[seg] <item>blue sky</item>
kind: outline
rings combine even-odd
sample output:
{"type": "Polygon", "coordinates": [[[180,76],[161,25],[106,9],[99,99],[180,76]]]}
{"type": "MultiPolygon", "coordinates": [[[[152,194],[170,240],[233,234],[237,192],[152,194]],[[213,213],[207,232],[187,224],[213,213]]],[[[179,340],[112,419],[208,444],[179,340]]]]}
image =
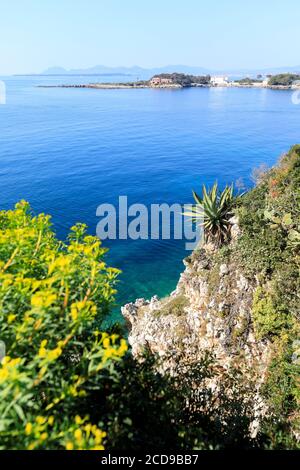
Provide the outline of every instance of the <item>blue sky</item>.
{"type": "Polygon", "coordinates": [[[69,0],[0,0],[0,74],[40,72],[51,66],[62,66],[66,68],[84,68],[100,64],[111,66],[126,65],[139,65],[145,67],[159,66],[173,64],[196,65],[211,68],[263,68],[290,65],[300,65],[299,36],[300,0],[253,0],[246,2],[239,0],[215,0],[210,2],[201,0],[69,0]]]}

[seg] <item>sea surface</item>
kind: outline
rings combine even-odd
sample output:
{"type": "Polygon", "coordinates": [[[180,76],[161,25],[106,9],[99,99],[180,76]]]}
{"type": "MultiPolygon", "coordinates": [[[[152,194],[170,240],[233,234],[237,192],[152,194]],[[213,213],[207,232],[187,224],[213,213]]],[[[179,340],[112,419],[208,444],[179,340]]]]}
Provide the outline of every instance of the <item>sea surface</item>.
{"type": "MultiPolygon", "coordinates": [[[[211,185],[217,179],[221,187],[242,178],[245,186],[250,187],[252,169],[262,164],[273,165],[281,154],[300,141],[300,106],[292,104],[292,92],[261,89],[202,89],[162,90],[156,89],[126,90],[114,90],[39,88],[37,85],[65,84],[128,80],[128,77],[36,77],[2,77],[6,85],[7,103],[0,106],[0,200],[2,209],[12,208],[20,199],[27,199],[36,213],[43,212],[51,214],[56,232],[61,239],[65,239],[71,226],[78,221],[86,223],[91,234],[95,234],[97,222],[96,209],[102,203],[118,204],[119,195],[128,195],[128,204],[142,203],[149,207],[153,203],[192,203],[191,189],[200,190],[203,183],[211,185]]],[[[106,262],[123,270],[120,279],[115,318],[119,318],[119,306],[138,297],[165,296],[174,289],[183,268],[182,259],[190,253],[185,250],[185,240],[114,240],[104,243],[110,249],[106,262]]]]}

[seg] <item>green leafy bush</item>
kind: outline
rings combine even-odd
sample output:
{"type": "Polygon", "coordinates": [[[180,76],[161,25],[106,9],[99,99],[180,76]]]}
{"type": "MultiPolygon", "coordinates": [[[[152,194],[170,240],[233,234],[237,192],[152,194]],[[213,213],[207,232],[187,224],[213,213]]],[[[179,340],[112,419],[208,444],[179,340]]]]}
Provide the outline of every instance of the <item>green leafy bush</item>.
{"type": "Polygon", "coordinates": [[[265,434],[266,438],[265,448],[270,449],[299,449],[299,439],[297,439],[300,429],[300,385],[299,381],[300,373],[300,361],[299,340],[294,339],[299,337],[299,328],[295,327],[289,332],[276,339],[274,346],[273,356],[269,368],[267,377],[262,390],[264,399],[269,408],[269,412],[263,422],[261,431],[265,434]]]}
{"type": "Polygon", "coordinates": [[[295,352],[295,345],[299,337],[300,262],[299,249],[300,214],[300,145],[296,145],[281,158],[278,165],[261,175],[257,187],[247,193],[237,208],[242,234],[233,250],[232,256],[237,260],[243,271],[255,285],[258,281],[259,286],[254,293],[252,315],[256,337],[268,341],[273,351],[273,358],[267,372],[266,381],[263,391],[263,396],[270,413],[263,422],[262,430],[266,437],[266,447],[275,449],[300,447],[295,436],[299,435],[300,422],[299,415],[300,394],[299,379],[299,358],[295,352]]]}
{"type": "Polygon", "coordinates": [[[298,249],[297,234],[300,224],[300,146],[296,144],[281,160],[277,166],[265,173],[258,186],[245,195],[236,210],[239,217],[242,234],[238,242],[236,255],[246,274],[253,277],[259,274],[265,279],[271,278],[273,273],[279,273],[290,262],[295,266],[299,266],[299,258],[295,257],[298,249]]]}
{"type": "Polygon", "coordinates": [[[252,311],[254,326],[257,338],[261,339],[279,334],[282,330],[290,325],[290,315],[275,304],[270,293],[259,287],[254,294],[252,311]]]}
{"type": "MultiPolygon", "coordinates": [[[[178,378],[166,374],[162,376],[157,370],[158,365],[155,356],[137,364],[130,355],[126,355],[127,343],[118,334],[102,331],[101,325],[114,299],[117,270],[107,266],[103,258],[106,251],[97,238],[86,235],[84,224],[72,228],[68,243],[59,242],[52,231],[49,217],[42,214],[34,217],[27,202],[20,202],[13,211],[1,211],[0,216],[0,338],[6,345],[6,355],[0,363],[0,449],[103,449],[128,450],[163,449],[167,446],[187,450],[194,448],[221,448],[233,446],[251,447],[255,444],[249,436],[248,429],[251,411],[246,401],[239,394],[227,400],[222,391],[218,400],[205,386],[205,380],[214,374],[211,361],[205,358],[182,372],[178,378]],[[195,386],[200,392],[195,394],[195,386]]],[[[179,308],[184,308],[185,299],[181,299],[179,308]]]]}
{"type": "Polygon", "coordinates": [[[124,380],[114,381],[109,377],[108,388],[110,392],[104,407],[114,418],[108,433],[110,440],[108,444],[110,449],[120,451],[149,451],[164,452],[166,448],[178,451],[230,449],[229,448],[243,449],[254,448],[262,444],[261,435],[254,439],[249,435],[249,425],[253,417],[253,407],[251,403],[251,392],[253,384],[245,384],[242,372],[238,367],[223,371],[220,388],[214,392],[207,385],[207,380],[217,377],[218,373],[213,355],[207,354],[194,363],[189,360],[181,361],[177,374],[159,373],[157,369],[165,368],[175,351],[170,351],[170,355],[161,358],[151,355],[147,356],[140,362],[133,361],[130,357],[118,364],[117,369],[124,380]]]}
{"type": "Polygon", "coordinates": [[[300,75],[296,74],[284,73],[286,74],[280,74],[272,76],[269,81],[268,85],[271,86],[290,86],[295,81],[300,80],[300,75]]]}
{"type": "Polygon", "coordinates": [[[114,298],[117,270],[107,266],[103,259],[105,251],[97,238],[86,235],[84,225],[78,225],[72,228],[68,245],[57,241],[52,230],[49,217],[42,214],[34,217],[27,202],[18,203],[14,211],[1,211],[0,216],[0,336],[6,347],[6,355],[0,364],[0,448],[29,449],[63,448],[68,449],[103,449],[106,434],[100,427],[106,423],[91,421],[93,417],[81,414],[80,401],[88,398],[95,388],[101,389],[102,374],[113,373],[114,363],[119,362],[127,350],[127,342],[116,335],[110,335],[98,329],[114,298]]]}
{"type": "Polygon", "coordinates": [[[235,83],[238,83],[244,85],[251,85],[255,83],[261,83],[264,81],[260,79],[258,79],[247,77],[244,78],[240,78],[242,79],[235,80],[235,83]]]}

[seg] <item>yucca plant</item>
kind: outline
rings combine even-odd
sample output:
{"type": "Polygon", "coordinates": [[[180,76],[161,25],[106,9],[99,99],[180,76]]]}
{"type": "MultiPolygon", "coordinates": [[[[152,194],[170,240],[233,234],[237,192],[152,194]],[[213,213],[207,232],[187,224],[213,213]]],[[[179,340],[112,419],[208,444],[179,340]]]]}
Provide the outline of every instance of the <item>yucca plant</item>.
{"type": "Polygon", "coordinates": [[[192,221],[203,227],[204,242],[212,242],[215,246],[220,246],[224,243],[229,240],[230,234],[230,224],[229,220],[233,214],[232,209],[235,199],[233,185],[224,187],[226,188],[220,192],[217,181],[210,190],[203,185],[202,190],[202,198],[193,190],[193,194],[196,204],[190,206],[189,211],[183,213],[185,215],[191,217],[192,221]]]}

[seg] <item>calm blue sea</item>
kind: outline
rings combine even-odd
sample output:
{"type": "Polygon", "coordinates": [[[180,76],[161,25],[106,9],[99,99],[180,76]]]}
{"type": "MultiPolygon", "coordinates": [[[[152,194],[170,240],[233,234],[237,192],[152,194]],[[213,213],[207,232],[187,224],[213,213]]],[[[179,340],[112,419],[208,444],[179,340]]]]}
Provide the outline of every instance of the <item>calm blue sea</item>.
{"type": "MultiPolygon", "coordinates": [[[[110,90],[38,88],[39,84],[83,83],[101,81],[129,80],[125,77],[4,77],[7,89],[7,104],[0,107],[0,194],[1,208],[11,208],[20,199],[28,200],[36,212],[51,213],[58,236],[65,239],[69,227],[79,220],[88,224],[90,234],[95,233],[97,223],[96,208],[101,203],[117,204],[119,195],[127,195],[129,203],[186,203],[192,201],[190,190],[200,188],[202,183],[211,184],[217,179],[221,185],[242,178],[249,186],[251,170],[262,163],[273,164],[292,144],[300,142],[300,107],[292,104],[290,91],[281,91],[246,89],[110,90]]],[[[118,303],[123,304],[138,297],[164,296],[174,289],[183,266],[181,261],[187,254],[183,241],[159,241],[112,241],[106,244],[110,249],[107,262],[124,270],[120,279],[118,303]]]]}

